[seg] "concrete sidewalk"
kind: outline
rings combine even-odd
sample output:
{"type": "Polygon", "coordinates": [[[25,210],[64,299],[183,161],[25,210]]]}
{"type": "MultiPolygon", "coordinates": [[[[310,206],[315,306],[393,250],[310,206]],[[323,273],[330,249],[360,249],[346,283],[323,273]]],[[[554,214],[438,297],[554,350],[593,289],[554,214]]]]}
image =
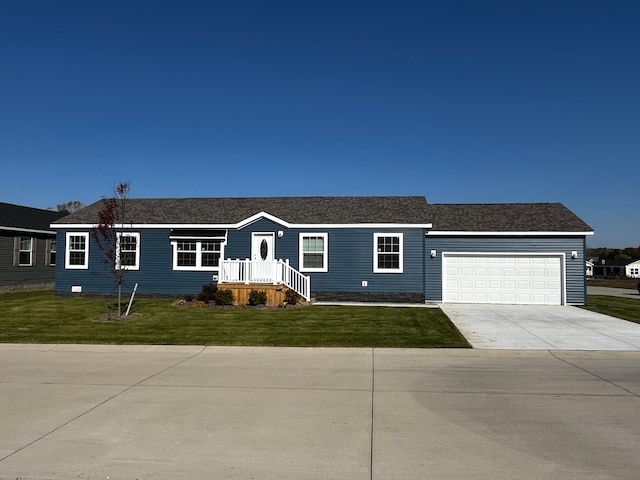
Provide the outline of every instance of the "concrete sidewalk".
{"type": "Polygon", "coordinates": [[[640,352],[586,352],[366,349],[300,349],[296,348],[30,345],[0,344],[0,479],[233,479],[535,479],[636,479],[640,468],[637,446],[640,438],[640,352]]]}

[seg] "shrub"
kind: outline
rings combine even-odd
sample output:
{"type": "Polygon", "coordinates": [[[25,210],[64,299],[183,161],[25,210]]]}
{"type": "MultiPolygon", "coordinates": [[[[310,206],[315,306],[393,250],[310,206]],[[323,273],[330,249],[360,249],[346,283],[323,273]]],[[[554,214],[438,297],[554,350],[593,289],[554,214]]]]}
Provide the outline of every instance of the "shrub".
{"type": "Polygon", "coordinates": [[[215,292],[214,297],[215,303],[218,305],[233,305],[234,298],[233,297],[233,291],[224,289],[220,289],[215,292]]]}
{"type": "Polygon", "coordinates": [[[284,301],[285,305],[295,305],[300,301],[301,297],[298,293],[293,290],[289,289],[287,289],[285,293],[285,297],[284,301]]]}
{"type": "Polygon", "coordinates": [[[267,295],[266,291],[251,290],[249,294],[248,300],[249,304],[253,306],[260,305],[265,305],[267,302],[267,295]]]}
{"type": "Polygon", "coordinates": [[[196,298],[199,301],[206,303],[208,303],[215,298],[215,295],[217,291],[217,286],[213,284],[206,284],[202,286],[201,291],[196,298]]]}
{"type": "Polygon", "coordinates": [[[185,294],[184,297],[184,301],[189,303],[193,301],[195,297],[191,294],[185,294]]]}

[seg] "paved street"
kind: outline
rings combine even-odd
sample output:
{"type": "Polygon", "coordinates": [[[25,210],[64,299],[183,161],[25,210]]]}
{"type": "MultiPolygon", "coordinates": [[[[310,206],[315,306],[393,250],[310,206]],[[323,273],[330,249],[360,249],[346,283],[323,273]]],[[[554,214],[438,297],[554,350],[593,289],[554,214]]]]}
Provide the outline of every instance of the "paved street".
{"type": "Polygon", "coordinates": [[[640,352],[608,352],[267,348],[130,346],[16,345],[0,344],[0,479],[236,479],[556,479],[636,479],[640,470],[640,352]]]}
{"type": "Polygon", "coordinates": [[[600,295],[613,296],[634,299],[640,300],[640,294],[637,289],[625,289],[606,287],[594,286],[588,285],[587,290],[589,295],[600,295]]]}

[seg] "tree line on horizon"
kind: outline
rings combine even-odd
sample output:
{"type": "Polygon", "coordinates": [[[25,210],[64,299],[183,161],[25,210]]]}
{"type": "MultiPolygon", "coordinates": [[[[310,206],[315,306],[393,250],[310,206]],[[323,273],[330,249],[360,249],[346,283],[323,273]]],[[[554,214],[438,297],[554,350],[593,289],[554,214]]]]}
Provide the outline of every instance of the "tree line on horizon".
{"type": "Polygon", "coordinates": [[[587,248],[587,254],[588,258],[596,258],[599,260],[631,260],[640,259],[640,246],[636,247],[627,247],[623,249],[613,249],[605,247],[593,248],[587,248]]]}

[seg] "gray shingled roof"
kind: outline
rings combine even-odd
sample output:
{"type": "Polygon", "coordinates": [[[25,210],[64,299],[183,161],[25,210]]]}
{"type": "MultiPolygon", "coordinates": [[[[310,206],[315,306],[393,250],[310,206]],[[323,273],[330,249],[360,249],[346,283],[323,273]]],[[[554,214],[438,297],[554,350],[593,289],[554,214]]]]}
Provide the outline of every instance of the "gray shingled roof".
{"type": "MultiPolygon", "coordinates": [[[[425,197],[413,196],[400,197],[396,196],[376,197],[275,197],[253,198],[193,198],[127,199],[127,223],[142,224],[236,224],[260,212],[265,212],[291,224],[360,224],[371,223],[424,224],[428,223],[426,212],[427,203],[425,197]]],[[[60,220],[56,224],[92,224],[96,222],[99,210],[103,207],[103,201],[99,201],[60,220]]]]}
{"type": "Polygon", "coordinates": [[[561,203],[509,203],[505,204],[429,204],[427,210],[429,218],[433,225],[433,231],[488,232],[590,232],[594,230],[561,203]]]}
{"type": "MultiPolygon", "coordinates": [[[[127,199],[127,223],[181,225],[193,224],[230,225],[236,224],[261,212],[265,212],[291,224],[433,224],[433,231],[491,232],[589,232],[593,229],[563,205],[559,203],[473,204],[427,204],[425,197],[415,196],[373,197],[274,197],[252,198],[185,198],[127,199]]],[[[94,224],[103,205],[102,200],[59,220],[55,224],[94,224]]]]}
{"type": "Polygon", "coordinates": [[[67,215],[66,213],[23,206],[0,202],[0,227],[31,230],[47,231],[51,231],[50,225],[57,220],[67,215]]]}

